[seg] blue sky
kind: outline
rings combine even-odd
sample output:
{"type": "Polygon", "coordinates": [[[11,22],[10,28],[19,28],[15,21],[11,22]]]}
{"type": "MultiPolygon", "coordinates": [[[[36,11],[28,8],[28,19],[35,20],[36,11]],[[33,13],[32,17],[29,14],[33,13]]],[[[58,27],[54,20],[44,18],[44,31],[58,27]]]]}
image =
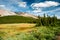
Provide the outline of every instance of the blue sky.
{"type": "Polygon", "coordinates": [[[59,19],[60,17],[60,0],[0,0],[0,11],[1,9],[15,12],[26,12],[34,15],[38,15],[43,16],[44,13],[49,15],[52,16],[55,14],[59,19]]]}

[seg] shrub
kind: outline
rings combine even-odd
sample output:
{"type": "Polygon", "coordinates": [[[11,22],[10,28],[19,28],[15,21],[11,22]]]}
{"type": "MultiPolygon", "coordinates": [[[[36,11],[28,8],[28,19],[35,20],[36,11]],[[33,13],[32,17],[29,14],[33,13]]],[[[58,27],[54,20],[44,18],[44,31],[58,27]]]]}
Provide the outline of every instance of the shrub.
{"type": "Polygon", "coordinates": [[[36,40],[38,39],[34,38],[34,36],[29,33],[30,34],[26,33],[21,33],[19,34],[15,34],[17,35],[7,37],[5,40],[36,40]]]}
{"type": "Polygon", "coordinates": [[[36,30],[38,31],[33,31],[32,34],[34,37],[40,40],[53,40],[55,36],[54,32],[48,28],[46,27],[41,27],[36,30]]]}

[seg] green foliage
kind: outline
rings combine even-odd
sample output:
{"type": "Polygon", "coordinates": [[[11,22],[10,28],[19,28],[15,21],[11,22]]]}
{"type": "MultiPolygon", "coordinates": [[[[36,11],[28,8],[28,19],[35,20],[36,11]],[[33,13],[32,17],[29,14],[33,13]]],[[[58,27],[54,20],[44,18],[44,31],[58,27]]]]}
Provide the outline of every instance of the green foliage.
{"type": "Polygon", "coordinates": [[[4,37],[6,33],[5,32],[1,32],[0,30],[0,40],[4,40],[4,38],[2,37],[4,37]]]}
{"type": "Polygon", "coordinates": [[[24,33],[19,33],[15,35],[11,36],[9,36],[4,40],[55,40],[56,33],[55,35],[55,33],[60,31],[56,31],[59,29],[60,30],[57,26],[57,28],[55,27],[50,28],[52,27],[46,27],[42,26],[44,27],[37,27],[37,30],[33,30],[30,32],[25,33],[23,32],[24,33]]]}
{"type": "Polygon", "coordinates": [[[55,36],[54,32],[55,34],[55,32],[49,28],[47,27],[41,27],[36,30],[38,31],[33,31],[32,33],[34,36],[35,37],[40,40],[53,40],[55,36]]]}
{"type": "Polygon", "coordinates": [[[60,19],[57,20],[57,25],[60,26],[60,19]]]}
{"type": "Polygon", "coordinates": [[[37,19],[38,23],[37,21],[37,26],[42,26],[40,25],[45,26],[57,26],[57,17],[55,15],[52,17],[51,17],[47,15],[47,18],[44,13],[44,17],[42,17],[38,16],[38,21],[37,19]]]}
{"type": "Polygon", "coordinates": [[[41,21],[41,17],[39,16],[37,17],[40,19],[37,19],[37,24],[36,22],[37,25],[35,26],[41,26],[42,25],[41,21]]]}
{"type": "Polygon", "coordinates": [[[32,30],[32,31],[24,33],[23,31],[23,33],[19,33],[11,36],[12,35],[8,35],[5,39],[3,38],[4,33],[2,32],[0,33],[1,37],[0,35],[0,40],[4,40],[2,39],[7,40],[55,40],[55,36],[59,34],[57,33],[60,33],[60,27],[52,27],[40,26],[42,27],[37,27],[36,30],[32,30]],[[1,35],[2,33],[3,35],[1,35]]]}
{"type": "Polygon", "coordinates": [[[7,37],[5,40],[36,40],[38,39],[34,38],[34,36],[29,33],[21,33],[19,34],[15,34],[17,35],[7,37]]]}
{"type": "Polygon", "coordinates": [[[4,40],[3,39],[0,35],[0,40],[4,40]]]}

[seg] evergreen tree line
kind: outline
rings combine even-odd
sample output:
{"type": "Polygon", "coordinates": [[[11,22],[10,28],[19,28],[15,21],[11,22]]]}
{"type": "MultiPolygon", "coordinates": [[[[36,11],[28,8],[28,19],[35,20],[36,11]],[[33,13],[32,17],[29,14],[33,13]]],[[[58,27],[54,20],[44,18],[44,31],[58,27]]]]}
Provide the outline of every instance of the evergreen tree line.
{"type": "Polygon", "coordinates": [[[46,17],[45,13],[43,17],[38,16],[37,25],[35,26],[56,26],[57,24],[57,17],[55,15],[52,17],[51,18],[48,14],[46,17]]]}

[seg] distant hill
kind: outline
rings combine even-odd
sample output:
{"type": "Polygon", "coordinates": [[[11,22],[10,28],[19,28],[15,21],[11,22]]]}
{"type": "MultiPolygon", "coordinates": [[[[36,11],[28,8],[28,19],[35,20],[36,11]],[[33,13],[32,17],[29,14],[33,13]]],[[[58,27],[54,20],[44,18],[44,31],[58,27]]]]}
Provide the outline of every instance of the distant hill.
{"type": "Polygon", "coordinates": [[[30,17],[37,19],[37,16],[33,15],[28,13],[20,12],[17,13],[5,10],[0,10],[0,14],[1,18],[3,16],[10,16],[15,15],[19,16],[30,17]]]}
{"type": "Polygon", "coordinates": [[[17,13],[9,11],[4,10],[0,10],[0,24],[5,23],[36,23],[37,22],[36,19],[37,21],[37,16],[31,14],[20,12],[17,13]]]}
{"type": "Polygon", "coordinates": [[[27,13],[21,12],[16,14],[20,15],[18,16],[30,17],[37,19],[37,16],[27,13]]]}
{"type": "Polygon", "coordinates": [[[0,16],[5,16],[16,15],[16,13],[9,11],[4,10],[0,10],[0,16]]]}

